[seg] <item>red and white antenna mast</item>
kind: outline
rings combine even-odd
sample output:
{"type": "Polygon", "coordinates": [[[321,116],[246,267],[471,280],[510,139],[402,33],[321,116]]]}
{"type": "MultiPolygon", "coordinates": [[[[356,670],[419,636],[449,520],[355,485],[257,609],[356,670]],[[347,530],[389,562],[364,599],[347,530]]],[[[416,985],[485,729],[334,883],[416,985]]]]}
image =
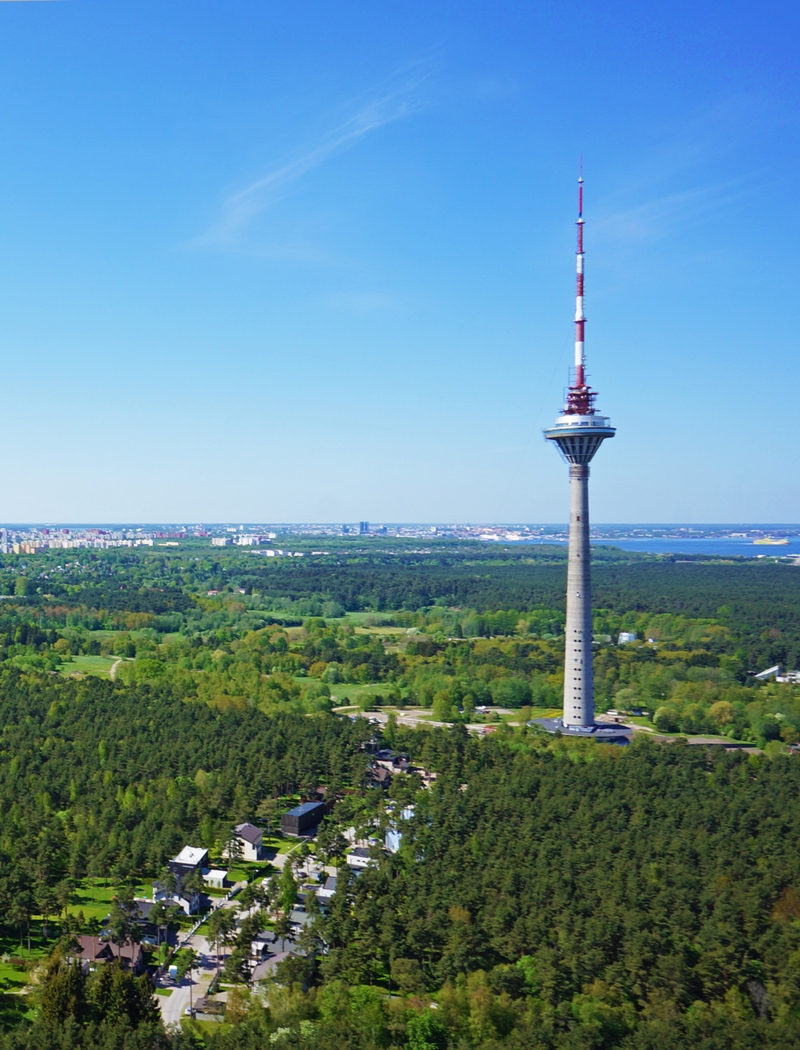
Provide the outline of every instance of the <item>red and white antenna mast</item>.
{"type": "Polygon", "coordinates": [[[584,328],[585,324],[584,307],[584,258],[583,235],[584,220],[582,215],[583,209],[583,181],[582,170],[578,182],[578,217],[577,221],[576,286],[575,341],[575,387],[583,387],[585,383],[584,364],[584,328]]]}
{"type": "Polygon", "coordinates": [[[585,329],[584,298],[584,252],[583,235],[584,231],[583,204],[583,181],[581,164],[581,172],[578,182],[578,214],[577,225],[576,284],[575,341],[575,368],[574,381],[570,386],[565,411],[569,414],[589,415],[593,412],[595,395],[586,384],[585,369],[584,335],[585,329]]]}

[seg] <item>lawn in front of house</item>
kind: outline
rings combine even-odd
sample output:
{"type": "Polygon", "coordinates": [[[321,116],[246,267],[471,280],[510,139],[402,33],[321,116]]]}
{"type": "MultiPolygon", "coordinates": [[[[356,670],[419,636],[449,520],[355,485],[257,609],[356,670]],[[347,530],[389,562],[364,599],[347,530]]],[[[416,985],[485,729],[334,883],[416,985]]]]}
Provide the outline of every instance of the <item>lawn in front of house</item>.
{"type": "Polygon", "coordinates": [[[9,962],[0,962],[0,993],[7,994],[18,994],[28,985],[28,974],[22,967],[13,965],[9,962]]]}
{"type": "MultiPolygon", "coordinates": [[[[23,1022],[34,1020],[35,1008],[27,993],[29,989],[29,974],[23,966],[14,965],[10,962],[0,962],[0,1029],[10,1028],[23,1022]]],[[[32,937],[32,952],[28,954],[27,945],[20,951],[18,942],[12,946],[13,950],[8,952],[7,938],[3,938],[3,955],[15,958],[24,958],[30,963],[45,956],[45,948],[37,944],[34,948],[34,942],[40,939],[32,937]]]]}
{"type": "MultiPolygon", "coordinates": [[[[106,880],[85,878],[73,891],[67,911],[72,914],[82,913],[87,920],[93,918],[102,920],[109,914],[117,888],[106,884],[106,880]]],[[[152,883],[137,883],[133,888],[135,897],[151,897],[152,883]]]]}

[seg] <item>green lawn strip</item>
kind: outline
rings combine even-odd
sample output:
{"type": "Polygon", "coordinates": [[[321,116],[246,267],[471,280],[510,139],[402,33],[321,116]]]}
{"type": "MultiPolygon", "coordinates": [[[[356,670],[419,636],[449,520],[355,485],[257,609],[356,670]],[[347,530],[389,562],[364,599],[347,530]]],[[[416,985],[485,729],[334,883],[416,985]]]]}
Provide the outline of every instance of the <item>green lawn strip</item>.
{"type": "MultiPolygon", "coordinates": [[[[347,612],[344,617],[332,620],[332,622],[337,624],[346,623],[355,626],[363,627],[367,619],[391,620],[398,614],[388,611],[383,613],[367,612],[347,612]]],[[[404,631],[408,629],[403,628],[404,631]]]]}
{"type": "Polygon", "coordinates": [[[397,637],[404,637],[408,635],[409,628],[400,627],[386,626],[382,627],[378,626],[356,626],[355,629],[356,634],[372,636],[397,637]]]}
{"type": "Polygon", "coordinates": [[[63,663],[59,671],[61,675],[67,676],[74,673],[88,674],[108,678],[110,669],[119,657],[112,657],[96,655],[79,655],[70,658],[63,663]]]}
{"type": "MultiPolygon", "coordinates": [[[[86,919],[96,918],[101,920],[107,916],[111,909],[114,897],[117,891],[115,887],[105,885],[103,880],[90,880],[86,879],[74,890],[67,910],[71,915],[82,911],[86,919]]],[[[151,884],[137,884],[134,888],[134,894],[138,897],[149,897],[151,889],[151,884]]]]}
{"type": "MultiPolygon", "coordinates": [[[[285,853],[289,847],[296,843],[296,839],[278,834],[268,837],[264,836],[262,846],[265,851],[275,851],[275,853],[285,853]]],[[[243,870],[248,871],[252,877],[252,872],[256,871],[255,878],[261,878],[270,876],[274,870],[270,863],[263,862],[242,862],[243,870]]],[[[280,804],[285,806],[284,812],[300,804],[299,799],[293,799],[280,804]]]]}
{"type": "Polygon", "coordinates": [[[20,967],[14,966],[10,963],[0,963],[0,992],[5,994],[12,993],[18,993],[24,989],[28,983],[28,974],[20,967]]]}
{"type": "Polygon", "coordinates": [[[155,990],[155,994],[160,995],[158,996],[168,997],[172,995],[172,989],[157,987],[155,990]]]}
{"type": "Polygon", "coordinates": [[[381,695],[385,697],[389,692],[396,688],[392,683],[380,682],[374,682],[365,684],[345,683],[331,684],[331,698],[335,706],[350,705],[357,704],[359,699],[368,696],[381,695]]]}
{"type": "MultiPolygon", "coordinates": [[[[30,932],[30,951],[28,947],[28,938],[27,931],[23,928],[23,944],[20,945],[19,935],[7,934],[0,937],[0,956],[15,960],[19,959],[28,962],[35,963],[50,952],[60,932],[58,924],[51,919],[48,925],[48,938],[45,940],[41,926],[41,922],[32,917],[30,932]]],[[[5,962],[0,965],[15,967],[9,962],[5,962]]]]}
{"type": "MultiPolygon", "coordinates": [[[[251,862],[238,860],[232,865],[228,867],[228,881],[232,884],[236,882],[252,882],[269,876],[272,872],[272,866],[266,861],[251,862]]],[[[264,848],[273,849],[281,853],[280,844],[285,840],[275,838],[263,841],[264,848]]]]}
{"type": "Polygon", "coordinates": [[[280,854],[285,854],[290,852],[299,846],[302,840],[302,839],[287,838],[280,842],[277,852],[280,854]]]}

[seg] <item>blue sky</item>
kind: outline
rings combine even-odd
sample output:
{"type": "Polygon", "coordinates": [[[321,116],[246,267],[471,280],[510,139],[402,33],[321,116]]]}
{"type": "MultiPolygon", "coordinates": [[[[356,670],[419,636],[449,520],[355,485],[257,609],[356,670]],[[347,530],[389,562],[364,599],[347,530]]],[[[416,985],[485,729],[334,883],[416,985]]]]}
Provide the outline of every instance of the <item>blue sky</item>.
{"type": "Polygon", "coordinates": [[[800,521],[800,487],[796,484],[797,286],[798,8],[790,3],[470,2],[204,0],[17,2],[0,3],[0,353],[4,454],[0,462],[0,520],[564,521],[567,508],[567,470],[540,434],[559,410],[572,352],[575,184],[580,154],[586,179],[587,357],[600,405],[619,429],[592,466],[594,521],[800,521]]]}

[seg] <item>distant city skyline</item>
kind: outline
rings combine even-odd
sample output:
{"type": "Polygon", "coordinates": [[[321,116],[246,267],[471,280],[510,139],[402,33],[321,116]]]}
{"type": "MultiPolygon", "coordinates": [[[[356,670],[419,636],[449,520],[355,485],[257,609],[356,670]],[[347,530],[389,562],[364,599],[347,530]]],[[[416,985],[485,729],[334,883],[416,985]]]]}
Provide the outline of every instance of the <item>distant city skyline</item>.
{"type": "MultiPolygon", "coordinates": [[[[0,525],[0,553],[18,556],[22,559],[56,551],[79,551],[125,547],[192,551],[240,547],[248,553],[274,558],[315,558],[337,553],[341,548],[329,549],[327,539],[344,539],[354,544],[353,551],[368,551],[372,545],[395,540],[413,541],[416,546],[401,548],[419,554],[434,553],[441,542],[457,545],[465,541],[502,545],[506,551],[515,546],[552,545],[567,549],[568,524],[478,524],[370,523],[363,521],[352,523],[238,523],[129,524],[71,525],[0,525]],[[296,540],[307,542],[300,550],[296,540]]],[[[594,548],[608,546],[639,553],[778,559],[790,565],[800,565],[800,525],[669,526],[661,525],[599,525],[591,527],[590,540],[594,548]]]]}
{"type": "Polygon", "coordinates": [[[116,4],[0,4],[0,92],[4,100],[0,178],[0,357],[5,453],[0,462],[0,516],[19,521],[71,520],[420,521],[559,521],[563,516],[563,468],[541,437],[566,386],[572,358],[574,187],[581,155],[586,179],[589,377],[620,434],[593,468],[593,519],[692,522],[800,521],[800,488],[794,482],[794,413],[782,394],[798,387],[800,363],[791,307],[797,281],[797,215],[791,205],[798,150],[798,72],[794,47],[800,11],[787,4],[709,3],[520,5],[509,0],[411,5],[280,3],[263,0],[120,0],[116,4]]]}

